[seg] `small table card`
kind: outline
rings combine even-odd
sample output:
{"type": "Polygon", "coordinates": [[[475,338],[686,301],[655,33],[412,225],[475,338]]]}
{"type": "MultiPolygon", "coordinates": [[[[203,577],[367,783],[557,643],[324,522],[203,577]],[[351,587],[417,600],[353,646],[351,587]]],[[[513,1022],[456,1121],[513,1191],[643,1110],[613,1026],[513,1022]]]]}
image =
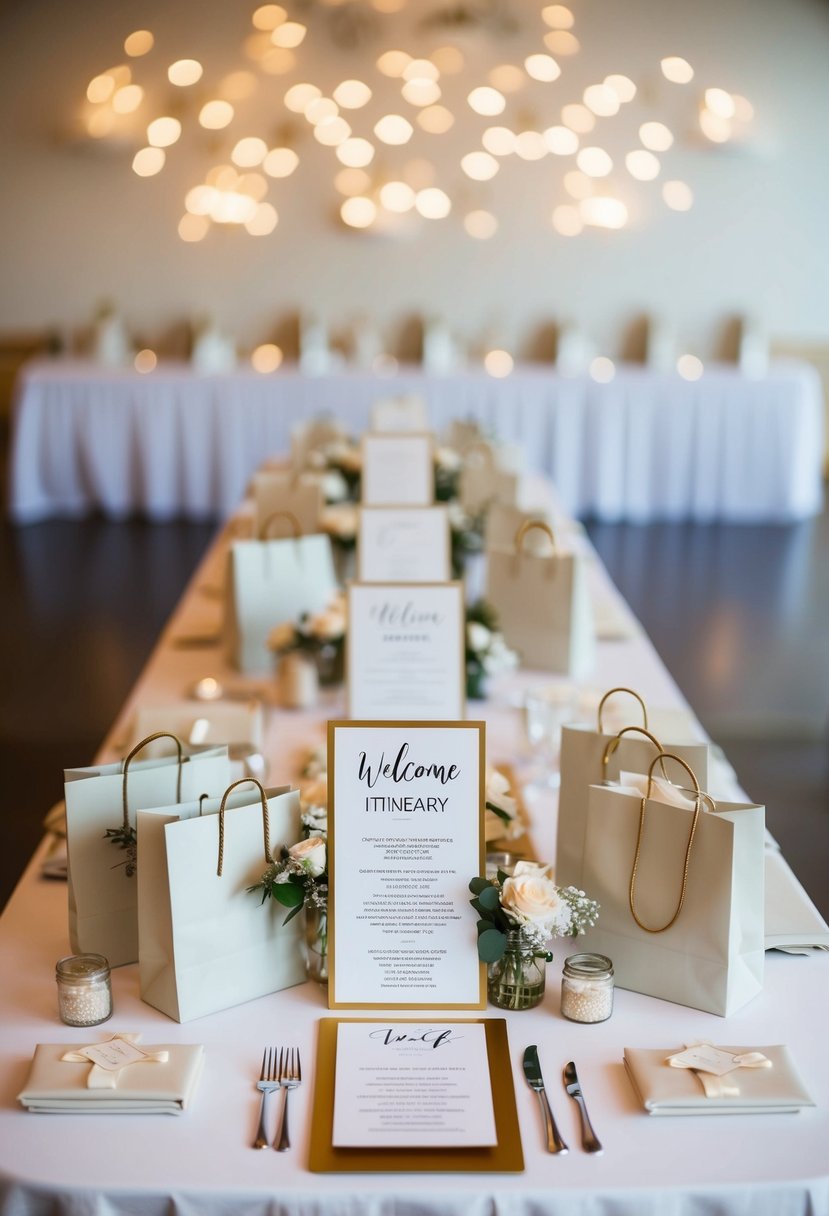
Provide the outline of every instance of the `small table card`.
{"type": "Polygon", "coordinates": [[[433,436],[429,433],[417,433],[369,432],[362,437],[362,474],[361,491],[363,504],[377,506],[428,506],[434,502],[434,473],[433,436]]]}
{"type": "Polygon", "coordinates": [[[365,507],[360,511],[358,541],[358,579],[363,582],[379,583],[424,583],[448,581],[451,571],[450,527],[447,508],[442,506],[414,508],[365,507]]]}
{"type": "Polygon", "coordinates": [[[348,712],[352,718],[377,719],[455,720],[463,717],[465,706],[465,634],[463,585],[459,582],[433,584],[350,584],[348,595],[348,633],[347,646],[348,712]]]}
{"type": "Polygon", "coordinates": [[[468,875],[483,873],[485,760],[484,723],[361,722],[329,722],[329,937],[330,959],[329,1004],[331,1008],[443,1009],[484,1008],[486,975],[477,955],[474,925],[468,913],[468,875]]]}
{"type": "Polygon", "coordinates": [[[335,1092],[332,1144],[336,1148],[378,1147],[443,1148],[496,1145],[497,1140],[485,1027],[482,1022],[375,1022],[341,1021],[337,1029],[335,1092]]]}

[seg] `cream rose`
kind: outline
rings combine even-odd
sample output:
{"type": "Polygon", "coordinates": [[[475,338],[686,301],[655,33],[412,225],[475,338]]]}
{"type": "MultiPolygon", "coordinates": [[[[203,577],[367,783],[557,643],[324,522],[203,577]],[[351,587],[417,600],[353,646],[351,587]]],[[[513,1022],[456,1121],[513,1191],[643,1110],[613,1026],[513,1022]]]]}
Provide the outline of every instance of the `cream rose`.
{"type": "Polygon", "coordinates": [[[278,653],[290,649],[294,644],[296,640],[296,631],[294,625],[289,622],[283,622],[273,627],[268,634],[267,644],[269,649],[278,653]]]}
{"type": "Polygon", "coordinates": [[[329,609],[320,613],[312,615],[308,621],[306,627],[307,634],[322,641],[327,641],[339,639],[346,633],[346,619],[343,613],[335,609],[329,609]]]}
{"type": "Polygon", "coordinates": [[[517,923],[530,925],[550,936],[554,931],[558,933],[565,932],[569,926],[569,911],[566,917],[567,924],[563,926],[566,908],[553,881],[545,876],[541,867],[535,867],[531,870],[523,869],[528,863],[518,863],[515,874],[504,882],[501,894],[501,906],[517,923]]]}
{"type": "Polygon", "coordinates": [[[299,841],[288,849],[289,856],[301,865],[303,869],[312,877],[317,877],[325,873],[327,862],[327,850],[325,840],[318,836],[299,841]]]}

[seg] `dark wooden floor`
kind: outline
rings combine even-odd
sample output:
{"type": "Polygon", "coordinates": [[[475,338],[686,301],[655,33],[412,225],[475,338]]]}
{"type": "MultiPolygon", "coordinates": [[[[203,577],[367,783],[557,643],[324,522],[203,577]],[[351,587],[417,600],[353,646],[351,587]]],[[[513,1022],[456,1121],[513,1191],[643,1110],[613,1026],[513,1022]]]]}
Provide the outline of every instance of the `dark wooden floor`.
{"type": "MultiPolygon", "coordinates": [[[[679,525],[594,525],[590,530],[594,543],[703,723],[728,753],[750,795],[767,803],[769,826],[824,915],[829,916],[829,516],[813,522],[781,528],[679,525]]],[[[18,527],[0,525],[0,767],[2,774],[0,907],[40,836],[41,817],[62,794],[62,768],[88,763],[137,676],[158,632],[213,532],[208,525],[121,523],[95,519],[18,527]]]]}

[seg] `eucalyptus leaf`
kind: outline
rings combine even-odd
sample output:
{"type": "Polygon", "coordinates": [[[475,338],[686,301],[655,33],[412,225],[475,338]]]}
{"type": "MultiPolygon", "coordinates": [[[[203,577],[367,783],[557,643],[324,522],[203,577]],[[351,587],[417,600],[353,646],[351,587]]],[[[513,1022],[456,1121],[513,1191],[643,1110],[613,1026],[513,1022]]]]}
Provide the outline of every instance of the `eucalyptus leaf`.
{"type": "Polygon", "coordinates": [[[483,890],[478,897],[479,902],[483,909],[488,912],[494,912],[500,907],[500,893],[496,887],[490,885],[483,890]]]}
{"type": "Polygon", "coordinates": [[[507,943],[507,936],[496,929],[490,928],[478,937],[478,953],[480,960],[486,963],[493,963],[499,960],[504,954],[507,943]]]}
{"type": "Polygon", "coordinates": [[[481,877],[475,877],[468,883],[469,889],[474,895],[479,895],[482,890],[486,889],[490,884],[488,879],[481,877]]]}
{"type": "Polygon", "coordinates": [[[291,911],[286,916],[282,924],[284,925],[288,924],[302,909],[304,902],[304,892],[303,894],[303,898],[297,906],[293,907],[291,911]]]}

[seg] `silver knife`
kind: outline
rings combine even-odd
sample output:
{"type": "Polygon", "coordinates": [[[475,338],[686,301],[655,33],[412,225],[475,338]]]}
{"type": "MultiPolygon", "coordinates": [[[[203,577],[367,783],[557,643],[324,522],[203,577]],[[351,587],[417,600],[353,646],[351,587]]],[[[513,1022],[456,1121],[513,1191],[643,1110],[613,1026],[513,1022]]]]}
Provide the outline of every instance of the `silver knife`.
{"type": "Polygon", "coordinates": [[[578,1104],[581,1120],[582,1146],[587,1153],[601,1154],[604,1148],[596,1136],[589,1118],[574,1062],[570,1060],[565,1067],[563,1076],[566,1091],[578,1104]]]}
{"type": "Polygon", "coordinates": [[[539,1062],[537,1046],[533,1045],[526,1049],[523,1058],[523,1070],[528,1084],[537,1094],[544,1119],[548,1152],[555,1154],[563,1154],[568,1152],[568,1147],[561,1137],[555,1122],[546,1094],[539,1062]]]}

